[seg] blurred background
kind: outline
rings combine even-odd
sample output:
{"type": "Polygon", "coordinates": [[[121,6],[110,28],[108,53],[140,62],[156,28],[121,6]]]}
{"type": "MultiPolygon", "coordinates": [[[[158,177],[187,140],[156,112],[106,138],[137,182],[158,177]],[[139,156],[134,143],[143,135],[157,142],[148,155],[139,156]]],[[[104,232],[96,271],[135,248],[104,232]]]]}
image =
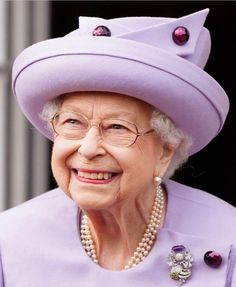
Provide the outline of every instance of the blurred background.
{"type": "Polygon", "coordinates": [[[92,16],[106,18],[133,16],[148,16],[179,17],[207,8],[211,8],[205,25],[210,31],[212,39],[212,50],[210,58],[205,69],[209,73],[222,85],[230,98],[231,106],[230,112],[222,132],[204,149],[198,154],[191,157],[188,162],[173,178],[179,182],[202,189],[219,197],[236,206],[236,190],[234,181],[236,177],[236,162],[235,127],[236,120],[235,67],[236,57],[235,30],[236,2],[232,1],[0,1],[0,8],[0,211],[17,205],[56,186],[51,174],[50,163],[51,143],[40,135],[34,129],[25,119],[18,107],[11,91],[11,68],[16,55],[26,47],[36,42],[52,37],[60,37],[77,28],[79,16],[92,16]]]}

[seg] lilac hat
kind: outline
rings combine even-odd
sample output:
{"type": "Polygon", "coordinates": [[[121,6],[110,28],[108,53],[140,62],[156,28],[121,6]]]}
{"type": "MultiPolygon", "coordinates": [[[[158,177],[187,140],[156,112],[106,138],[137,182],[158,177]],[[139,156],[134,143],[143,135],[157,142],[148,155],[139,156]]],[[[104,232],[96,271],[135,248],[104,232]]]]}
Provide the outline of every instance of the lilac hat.
{"type": "Polygon", "coordinates": [[[210,50],[210,38],[208,30],[202,26],[209,11],[206,9],[178,19],[154,17],[131,17],[106,20],[101,18],[79,17],[79,24],[80,28],[61,38],[52,39],[37,43],[24,50],[16,59],[13,68],[13,90],[21,108],[28,119],[42,134],[51,139],[52,135],[39,115],[46,102],[62,94],[77,91],[108,91],[128,95],[150,103],[168,115],[175,123],[192,137],[193,145],[190,154],[196,153],[211,141],[220,131],[224,123],[229,107],[228,99],[224,91],[218,83],[203,70],[208,58],[210,50]]]}

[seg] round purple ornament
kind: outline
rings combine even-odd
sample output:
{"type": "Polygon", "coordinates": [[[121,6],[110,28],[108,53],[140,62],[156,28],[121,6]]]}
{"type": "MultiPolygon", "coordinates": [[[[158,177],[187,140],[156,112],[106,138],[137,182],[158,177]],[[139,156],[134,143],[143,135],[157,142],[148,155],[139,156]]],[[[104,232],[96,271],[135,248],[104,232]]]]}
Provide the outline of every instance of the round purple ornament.
{"type": "Polygon", "coordinates": [[[220,266],[222,262],[222,258],[220,254],[217,252],[213,251],[209,251],[205,253],[204,258],[204,262],[209,266],[213,268],[216,268],[220,266]]]}
{"type": "Polygon", "coordinates": [[[173,40],[176,44],[181,46],[182,45],[186,44],[188,42],[190,35],[188,29],[182,26],[180,26],[176,28],[175,29],[172,34],[172,38],[173,40]]]}
{"type": "Polygon", "coordinates": [[[105,26],[99,25],[101,26],[97,26],[93,31],[93,34],[91,35],[96,36],[105,36],[109,37],[111,36],[111,32],[110,32],[109,28],[108,28],[105,26]]]}

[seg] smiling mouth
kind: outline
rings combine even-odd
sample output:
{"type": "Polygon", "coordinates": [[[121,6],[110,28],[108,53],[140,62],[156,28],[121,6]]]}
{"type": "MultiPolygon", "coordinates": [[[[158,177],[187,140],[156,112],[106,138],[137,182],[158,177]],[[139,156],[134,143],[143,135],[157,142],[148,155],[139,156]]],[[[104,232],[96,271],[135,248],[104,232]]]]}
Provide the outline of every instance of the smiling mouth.
{"type": "Polygon", "coordinates": [[[76,169],[72,169],[72,171],[76,174],[77,178],[78,178],[83,181],[102,181],[100,182],[108,181],[112,180],[118,173],[104,172],[97,172],[93,171],[91,172],[85,171],[81,171],[76,169]]]}

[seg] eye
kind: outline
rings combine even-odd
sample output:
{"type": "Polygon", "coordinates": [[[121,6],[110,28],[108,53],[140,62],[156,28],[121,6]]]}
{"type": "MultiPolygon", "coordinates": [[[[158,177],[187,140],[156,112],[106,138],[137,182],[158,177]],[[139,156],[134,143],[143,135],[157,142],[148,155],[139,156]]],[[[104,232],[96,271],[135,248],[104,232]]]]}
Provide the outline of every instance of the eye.
{"type": "Polygon", "coordinates": [[[78,119],[72,118],[67,118],[69,119],[65,119],[61,124],[64,128],[69,129],[83,130],[87,128],[87,127],[86,123],[78,119]]]}
{"type": "Polygon", "coordinates": [[[123,124],[119,123],[110,122],[106,122],[104,123],[103,124],[103,129],[107,131],[114,132],[124,132],[129,130],[129,128],[123,124]]]}
{"type": "Polygon", "coordinates": [[[85,119],[81,116],[77,114],[69,113],[62,113],[57,117],[57,121],[56,123],[57,125],[62,127],[63,128],[71,129],[74,128],[79,129],[83,129],[87,127],[87,123],[85,119]]]}
{"type": "Polygon", "coordinates": [[[62,123],[64,124],[79,125],[81,124],[81,122],[75,119],[67,119],[62,123]]]}
{"type": "Polygon", "coordinates": [[[107,128],[114,129],[126,129],[128,128],[123,125],[119,124],[113,124],[111,125],[107,128]]]}
{"type": "Polygon", "coordinates": [[[104,120],[102,127],[104,132],[108,134],[117,134],[115,135],[125,134],[129,133],[131,131],[129,126],[128,123],[124,122],[120,120],[106,120],[105,122],[104,120]]]}

